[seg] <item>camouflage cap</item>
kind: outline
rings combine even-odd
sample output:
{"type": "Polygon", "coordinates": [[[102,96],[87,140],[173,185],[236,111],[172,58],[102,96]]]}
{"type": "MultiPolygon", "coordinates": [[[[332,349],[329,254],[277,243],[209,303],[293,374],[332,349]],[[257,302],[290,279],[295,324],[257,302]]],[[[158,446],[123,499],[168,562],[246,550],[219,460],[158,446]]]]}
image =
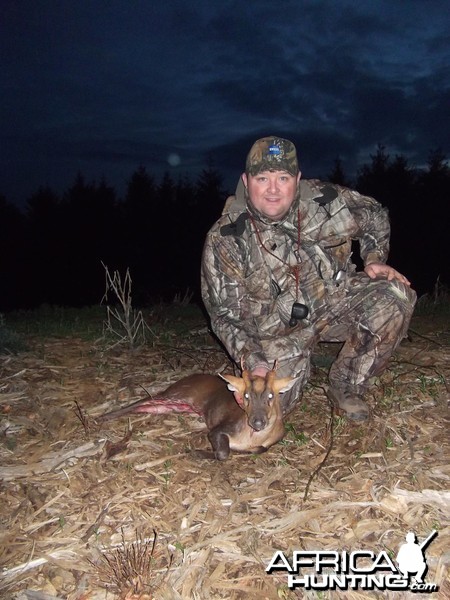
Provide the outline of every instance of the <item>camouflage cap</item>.
{"type": "Polygon", "coordinates": [[[247,156],[246,165],[246,173],[254,176],[265,170],[280,170],[285,171],[294,176],[298,175],[299,170],[295,145],[288,140],[272,136],[259,139],[254,143],[247,156]]]}

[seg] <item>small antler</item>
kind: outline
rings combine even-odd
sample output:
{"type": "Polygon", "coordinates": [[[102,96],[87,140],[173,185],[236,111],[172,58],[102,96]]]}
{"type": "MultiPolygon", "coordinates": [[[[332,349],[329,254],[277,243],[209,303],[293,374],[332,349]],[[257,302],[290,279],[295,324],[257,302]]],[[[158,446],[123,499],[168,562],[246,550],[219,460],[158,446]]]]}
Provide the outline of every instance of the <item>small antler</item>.
{"type": "Polygon", "coordinates": [[[268,389],[273,392],[273,387],[276,376],[276,373],[274,369],[270,370],[272,371],[267,372],[265,379],[266,379],[266,389],[268,389]]]}
{"type": "Polygon", "coordinates": [[[274,362],[272,369],[272,371],[276,371],[277,367],[278,359],[275,359],[274,362]]]}
{"type": "Polygon", "coordinates": [[[240,365],[241,371],[243,372],[245,371],[244,358],[245,357],[241,356],[240,365]]]}

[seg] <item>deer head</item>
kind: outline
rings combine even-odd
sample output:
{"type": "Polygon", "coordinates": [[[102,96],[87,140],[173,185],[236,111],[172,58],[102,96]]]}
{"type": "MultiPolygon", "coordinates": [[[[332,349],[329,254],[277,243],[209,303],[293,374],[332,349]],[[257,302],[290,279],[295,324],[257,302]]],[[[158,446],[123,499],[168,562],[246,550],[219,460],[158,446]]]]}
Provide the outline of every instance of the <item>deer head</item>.
{"type": "Polygon", "coordinates": [[[277,379],[275,368],[262,377],[253,375],[247,370],[242,370],[242,377],[238,377],[229,375],[219,375],[228,383],[228,389],[233,392],[236,400],[246,413],[248,420],[248,424],[256,431],[260,431],[266,428],[273,418],[281,414],[280,405],[280,395],[292,388],[297,379],[288,377],[277,379]]]}

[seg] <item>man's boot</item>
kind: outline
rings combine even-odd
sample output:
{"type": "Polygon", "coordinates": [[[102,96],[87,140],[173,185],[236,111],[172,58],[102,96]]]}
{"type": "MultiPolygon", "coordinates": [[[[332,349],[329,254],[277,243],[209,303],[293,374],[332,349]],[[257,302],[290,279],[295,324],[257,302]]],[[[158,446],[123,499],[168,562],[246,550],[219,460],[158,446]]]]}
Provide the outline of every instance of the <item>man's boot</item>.
{"type": "Polygon", "coordinates": [[[344,413],[347,418],[356,422],[363,422],[369,419],[369,408],[367,404],[364,400],[363,395],[357,386],[353,386],[348,384],[337,383],[331,383],[328,389],[327,395],[333,404],[340,412],[344,413]]]}

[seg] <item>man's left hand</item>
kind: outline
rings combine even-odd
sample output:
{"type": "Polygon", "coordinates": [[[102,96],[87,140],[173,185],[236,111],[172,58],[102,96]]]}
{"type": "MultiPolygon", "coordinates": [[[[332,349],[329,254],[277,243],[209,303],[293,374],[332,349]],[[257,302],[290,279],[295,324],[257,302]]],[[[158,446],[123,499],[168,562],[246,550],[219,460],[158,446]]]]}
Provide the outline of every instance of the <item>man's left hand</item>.
{"type": "Polygon", "coordinates": [[[395,279],[401,282],[406,285],[410,286],[411,284],[409,280],[403,275],[392,267],[388,265],[381,263],[371,263],[365,267],[364,271],[371,279],[382,278],[386,279],[390,281],[395,279]]]}

